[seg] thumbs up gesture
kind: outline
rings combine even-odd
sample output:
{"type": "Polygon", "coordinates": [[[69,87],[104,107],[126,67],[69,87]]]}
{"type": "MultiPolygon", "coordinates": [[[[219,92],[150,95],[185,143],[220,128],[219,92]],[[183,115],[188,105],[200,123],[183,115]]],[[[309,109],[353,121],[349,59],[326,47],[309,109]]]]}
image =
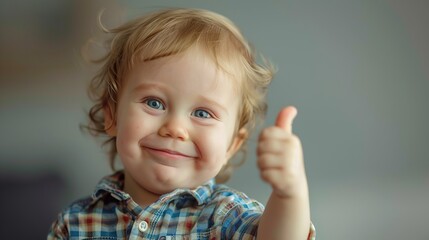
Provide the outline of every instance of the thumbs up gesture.
{"type": "Polygon", "coordinates": [[[292,133],[292,127],[293,121],[297,114],[297,108],[290,106],[281,110],[277,117],[275,125],[264,129],[259,136],[257,151],[258,158],[257,163],[260,170],[261,178],[266,182],[271,185],[273,189],[273,193],[282,198],[291,198],[301,196],[307,193],[308,189],[304,166],[302,148],[300,139],[292,133]]]}

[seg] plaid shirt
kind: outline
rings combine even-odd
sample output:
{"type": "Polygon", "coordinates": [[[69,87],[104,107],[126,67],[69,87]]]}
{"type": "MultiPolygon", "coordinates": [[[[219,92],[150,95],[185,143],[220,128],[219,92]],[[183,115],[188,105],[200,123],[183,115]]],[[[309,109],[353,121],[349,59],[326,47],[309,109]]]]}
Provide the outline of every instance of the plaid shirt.
{"type": "MultiPolygon", "coordinates": [[[[193,190],[185,189],[179,189],[164,195],[156,202],[145,208],[142,208],[132,200],[129,194],[123,192],[124,174],[120,171],[101,180],[92,196],[75,202],[61,213],[53,224],[47,239],[157,239],[162,240],[177,239],[254,239],[257,233],[259,219],[264,209],[263,205],[256,201],[248,198],[245,194],[222,185],[215,184],[213,180],[193,190]]],[[[313,239],[314,230],[311,229],[309,239],[313,239]]]]}

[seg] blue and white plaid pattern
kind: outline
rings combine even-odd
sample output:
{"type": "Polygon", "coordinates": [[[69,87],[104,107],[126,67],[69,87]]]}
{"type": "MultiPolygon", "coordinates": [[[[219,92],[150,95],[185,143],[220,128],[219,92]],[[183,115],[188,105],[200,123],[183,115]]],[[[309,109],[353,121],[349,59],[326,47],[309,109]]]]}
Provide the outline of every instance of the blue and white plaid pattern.
{"type": "Polygon", "coordinates": [[[122,191],[124,175],[121,171],[105,178],[99,183],[92,197],[86,198],[74,203],[60,214],[57,220],[52,226],[48,239],[178,239],[252,239],[256,234],[259,217],[263,211],[263,205],[239,192],[228,188],[224,185],[217,185],[212,181],[194,190],[178,189],[171,193],[164,195],[155,203],[143,209],[131,199],[129,195],[122,191]],[[147,225],[147,229],[141,226],[147,225]]]}
{"type": "Polygon", "coordinates": [[[185,189],[178,189],[162,196],[158,201],[143,209],[138,204],[134,202],[128,194],[123,191],[124,173],[120,171],[101,180],[92,196],[75,202],[61,213],[53,224],[48,235],[48,239],[158,239],[205,239],[209,240],[218,239],[255,239],[259,219],[264,209],[263,205],[252,199],[248,198],[245,194],[222,185],[215,184],[213,180],[193,190],[185,189]]]}

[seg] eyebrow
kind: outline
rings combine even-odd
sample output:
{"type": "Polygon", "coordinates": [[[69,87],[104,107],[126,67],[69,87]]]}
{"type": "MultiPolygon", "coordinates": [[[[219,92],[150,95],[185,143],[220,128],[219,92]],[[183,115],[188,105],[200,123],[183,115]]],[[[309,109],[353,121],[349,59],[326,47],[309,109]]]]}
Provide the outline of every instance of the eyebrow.
{"type": "Polygon", "coordinates": [[[163,86],[162,84],[154,83],[141,83],[132,90],[133,93],[139,92],[148,89],[155,89],[169,92],[170,90],[168,86],[163,86]]]}
{"type": "MultiPolygon", "coordinates": [[[[151,89],[159,90],[168,92],[172,92],[172,89],[169,87],[162,84],[156,83],[141,83],[132,90],[133,93],[139,92],[144,90],[151,89]]],[[[209,104],[209,105],[213,105],[220,109],[229,116],[229,112],[226,110],[228,109],[217,102],[213,100],[202,95],[201,95],[198,97],[198,101],[201,102],[205,102],[209,104]]]]}
{"type": "Polygon", "coordinates": [[[214,105],[218,108],[222,110],[225,114],[229,115],[229,113],[226,108],[217,102],[206,97],[202,96],[198,97],[203,101],[208,103],[210,105],[214,105]]]}

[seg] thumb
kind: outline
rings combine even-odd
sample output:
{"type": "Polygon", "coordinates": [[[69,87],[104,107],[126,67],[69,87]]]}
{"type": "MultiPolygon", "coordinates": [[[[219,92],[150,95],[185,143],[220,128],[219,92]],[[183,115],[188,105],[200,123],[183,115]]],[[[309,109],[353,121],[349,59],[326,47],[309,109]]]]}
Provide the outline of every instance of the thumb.
{"type": "Polygon", "coordinates": [[[292,125],[293,121],[297,114],[297,110],[296,108],[292,106],[288,106],[288,107],[282,109],[278,114],[275,125],[287,131],[287,132],[292,134],[292,125]]]}

